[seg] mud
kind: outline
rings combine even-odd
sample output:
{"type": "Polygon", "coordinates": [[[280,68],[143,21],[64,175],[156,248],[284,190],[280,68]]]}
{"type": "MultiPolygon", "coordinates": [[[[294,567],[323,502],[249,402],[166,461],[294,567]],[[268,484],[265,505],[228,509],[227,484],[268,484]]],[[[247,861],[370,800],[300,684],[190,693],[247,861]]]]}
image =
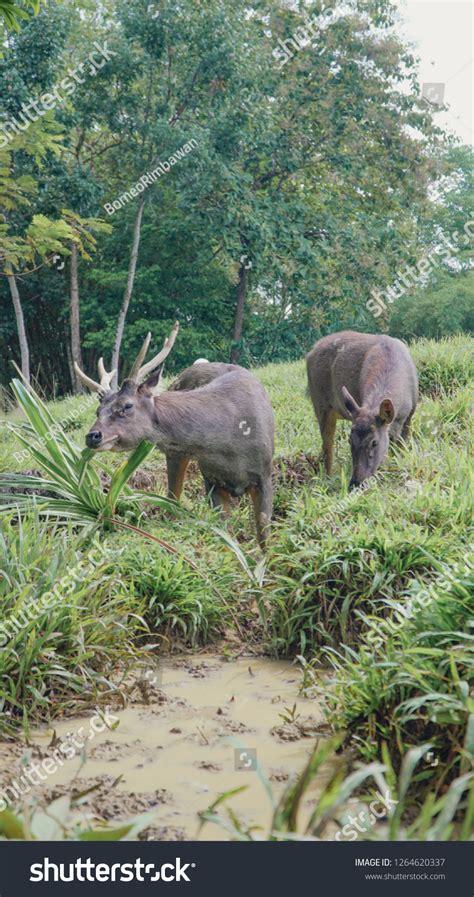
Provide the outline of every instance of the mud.
{"type": "MultiPolygon", "coordinates": [[[[243,826],[261,827],[263,836],[268,831],[272,813],[270,801],[254,767],[254,752],[277,800],[291,777],[301,772],[317,737],[324,741],[328,734],[318,702],[299,695],[300,673],[292,664],[251,656],[228,661],[220,655],[167,660],[162,667],[147,671],[144,681],[132,692],[129,707],[112,710],[119,723],[91,737],[83,751],[65,762],[41,785],[30,788],[32,797],[43,802],[63,794],[96,788],[84,797],[77,812],[84,817],[106,820],[111,824],[149,810],[156,814],[141,838],[171,840],[197,837],[200,814],[223,792],[246,786],[246,790],[230,798],[230,805],[243,826]]],[[[59,740],[87,725],[91,715],[55,721],[53,742],[51,729],[34,733],[28,756],[48,757],[59,740]]],[[[23,749],[18,745],[0,743],[0,783],[2,787],[18,773],[23,749]]],[[[325,768],[304,801],[301,812],[307,815],[332,769],[325,768]]],[[[208,823],[198,836],[205,840],[227,840],[232,836],[218,825],[208,823]]]]}

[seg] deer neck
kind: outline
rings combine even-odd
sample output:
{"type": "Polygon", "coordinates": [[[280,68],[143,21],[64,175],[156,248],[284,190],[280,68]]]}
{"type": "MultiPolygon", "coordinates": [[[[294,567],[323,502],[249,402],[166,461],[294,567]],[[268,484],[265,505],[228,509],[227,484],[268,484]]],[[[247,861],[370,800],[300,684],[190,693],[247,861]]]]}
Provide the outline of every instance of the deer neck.
{"type": "Polygon", "coordinates": [[[178,451],[191,454],[196,450],[212,440],[212,429],[206,413],[206,406],[192,390],[188,392],[167,392],[154,398],[155,414],[155,429],[156,437],[155,444],[164,451],[178,451]]]}

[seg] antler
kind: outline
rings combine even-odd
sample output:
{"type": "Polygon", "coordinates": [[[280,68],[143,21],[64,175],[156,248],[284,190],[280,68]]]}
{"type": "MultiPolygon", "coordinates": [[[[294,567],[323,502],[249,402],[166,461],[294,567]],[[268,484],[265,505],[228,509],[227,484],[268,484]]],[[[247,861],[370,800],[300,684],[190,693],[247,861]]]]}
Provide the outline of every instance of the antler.
{"type": "MultiPolygon", "coordinates": [[[[138,385],[157,367],[164,361],[170,352],[174,344],[179,328],[179,323],[177,320],[169,337],[165,339],[162,350],[152,359],[144,365],[143,364],[151,339],[151,333],[148,333],[134,363],[127,379],[138,385]]],[[[106,372],[102,357],[98,360],[98,369],[100,378],[100,382],[95,381],[84,373],[74,361],[74,367],[77,374],[81,381],[89,388],[103,395],[111,390],[111,384],[117,371],[106,372]]]]}
{"type": "Polygon", "coordinates": [[[115,375],[116,371],[107,372],[104,367],[103,358],[101,357],[98,362],[98,369],[100,378],[100,382],[95,381],[87,376],[78,366],[77,362],[74,362],[74,368],[80,380],[89,388],[103,395],[111,390],[111,383],[115,375]]]}
{"type": "Polygon", "coordinates": [[[148,362],[144,366],[142,364],[149,346],[151,334],[148,334],[136,359],[133,366],[128,379],[134,381],[138,384],[145,380],[148,375],[166,359],[174,345],[179,329],[179,321],[176,321],[172,331],[169,337],[165,339],[162,350],[148,362]]]}
{"type": "Polygon", "coordinates": [[[128,376],[128,380],[137,381],[137,379],[141,365],[142,365],[147,353],[151,339],[151,334],[149,331],[139,352],[128,376]]]}

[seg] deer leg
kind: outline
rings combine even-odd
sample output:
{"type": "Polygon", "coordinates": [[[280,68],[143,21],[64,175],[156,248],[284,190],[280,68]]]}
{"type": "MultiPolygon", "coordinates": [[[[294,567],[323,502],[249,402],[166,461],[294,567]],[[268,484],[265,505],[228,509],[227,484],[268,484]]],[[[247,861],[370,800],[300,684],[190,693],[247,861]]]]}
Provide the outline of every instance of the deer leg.
{"type": "Polygon", "coordinates": [[[405,421],[403,425],[401,434],[403,439],[406,440],[409,436],[411,425],[411,421],[414,415],[415,409],[413,409],[408,416],[405,421]]]}
{"type": "Polygon", "coordinates": [[[222,512],[224,517],[226,518],[230,516],[231,509],[230,496],[226,490],[221,487],[213,485],[209,493],[211,504],[214,509],[220,509],[222,512]]]}
{"type": "Polygon", "coordinates": [[[203,474],[206,495],[208,498],[212,508],[216,509],[220,509],[225,517],[229,517],[231,509],[229,492],[222,487],[216,485],[203,474]]]}
{"type": "Polygon", "coordinates": [[[258,542],[263,551],[265,550],[270,532],[270,526],[273,503],[271,478],[268,478],[259,485],[250,487],[249,492],[252,500],[256,524],[258,542]]]}
{"type": "Polygon", "coordinates": [[[167,454],[166,458],[168,482],[168,497],[179,500],[182,491],[185,474],[190,461],[189,457],[178,454],[167,454]]]}
{"type": "Polygon", "coordinates": [[[330,409],[323,412],[318,420],[322,441],[322,458],[327,476],[330,475],[333,462],[333,446],[336,427],[338,416],[334,410],[330,409]]]}
{"type": "Polygon", "coordinates": [[[214,489],[214,484],[209,480],[205,477],[203,475],[204,483],[204,487],[205,495],[208,499],[212,507],[212,493],[214,489]]]}

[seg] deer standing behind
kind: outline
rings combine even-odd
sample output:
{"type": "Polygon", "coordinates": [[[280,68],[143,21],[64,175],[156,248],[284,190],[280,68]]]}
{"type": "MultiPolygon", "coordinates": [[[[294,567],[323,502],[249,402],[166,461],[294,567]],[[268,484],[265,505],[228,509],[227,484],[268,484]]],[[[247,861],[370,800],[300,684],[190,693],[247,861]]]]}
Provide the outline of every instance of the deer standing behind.
{"type": "Polygon", "coordinates": [[[352,420],[350,439],[353,467],[349,489],[357,486],[374,474],[385,456],[389,443],[407,437],[411,420],[418,402],[418,381],[416,369],[408,349],[403,342],[388,336],[345,331],[325,336],[318,341],[306,356],[309,392],[319,425],[322,439],[322,455],[327,475],[332,471],[333,445],[337,420],[343,418],[352,420]]]}
{"type": "Polygon", "coordinates": [[[158,393],[164,360],[172,349],[179,327],[178,321],[160,353],[143,365],[151,338],[148,334],[129,375],[118,390],[112,390],[111,385],[115,372],[106,372],[101,358],[99,364],[100,383],[92,380],[76,366],[76,371],[83,382],[101,396],[96,421],[85,437],[87,446],[97,451],[131,451],[144,439],[155,444],[166,456],[169,495],[179,500],[186,471],[191,458],[197,461],[213,506],[221,508],[226,515],[230,512],[230,497],[251,493],[259,544],[264,547],[268,536],[272,509],[272,462],[274,442],[274,419],[271,404],[265,389],[251,372],[236,365],[202,361],[184,370],[166,391],[158,393]]]}

